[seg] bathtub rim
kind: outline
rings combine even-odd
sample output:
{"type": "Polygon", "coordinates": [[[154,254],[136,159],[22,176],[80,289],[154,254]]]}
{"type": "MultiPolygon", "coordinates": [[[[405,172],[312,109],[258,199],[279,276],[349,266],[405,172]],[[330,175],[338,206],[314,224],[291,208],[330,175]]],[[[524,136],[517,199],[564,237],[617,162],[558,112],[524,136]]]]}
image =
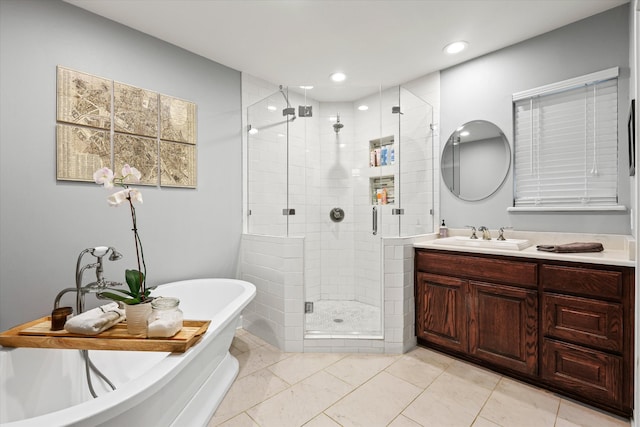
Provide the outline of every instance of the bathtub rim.
{"type": "MultiPolygon", "coordinates": [[[[77,423],[85,422],[90,418],[92,423],[98,425],[129,410],[147,399],[161,389],[181,372],[184,367],[200,354],[206,343],[211,341],[226,327],[233,321],[237,321],[242,310],[252,299],[256,293],[255,285],[243,280],[218,278],[200,278],[170,282],[158,286],[157,290],[183,285],[187,283],[201,283],[205,282],[220,283],[229,283],[239,285],[244,289],[228,304],[211,319],[211,324],[199,342],[183,353],[169,353],[155,366],[160,369],[153,369],[139,377],[122,385],[114,392],[107,393],[96,399],[89,400],[60,410],[21,420],[9,421],[0,425],[10,427],[40,427],[44,422],[50,425],[73,425],[77,423]]],[[[20,349],[1,347],[2,350],[11,351],[20,349]]],[[[42,349],[54,352],[57,349],[42,349]]]]}

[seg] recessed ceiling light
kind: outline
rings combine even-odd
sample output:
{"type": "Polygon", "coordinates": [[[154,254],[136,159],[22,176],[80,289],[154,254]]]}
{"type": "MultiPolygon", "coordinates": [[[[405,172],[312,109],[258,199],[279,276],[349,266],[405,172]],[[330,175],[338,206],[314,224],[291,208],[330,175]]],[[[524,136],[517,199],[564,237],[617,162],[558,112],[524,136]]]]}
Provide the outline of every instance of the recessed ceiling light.
{"type": "Polygon", "coordinates": [[[267,108],[269,111],[276,111],[277,109],[277,107],[273,105],[268,105],[267,108]]]}
{"type": "Polygon", "coordinates": [[[358,110],[362,111],[366,111],[370,108],[366,105],[360,105],[359,107],[358,105],[358,110]]]}
{"type": "Polygon", "coordinates": [[[452,43],[451,43],[444,47],[444,52],[448,54],[455,54],[460,52],[464,50],[468,47],[468,43],[464,41],[457,41],[452,43]]]}
{"type": "Polygon", "coordinates": [[[340,72],[336,72],[330,75],[330,79],[334,82],[341,82],[345,80],[346,79],[346,75],[344,73],[340,72]]]}
{"type": "Polygon", "coordinates": [[[310,90],[314,88],[314,86],[308,85],[303,85],[298,87],[301,89],[306,90],[310,90]]]}

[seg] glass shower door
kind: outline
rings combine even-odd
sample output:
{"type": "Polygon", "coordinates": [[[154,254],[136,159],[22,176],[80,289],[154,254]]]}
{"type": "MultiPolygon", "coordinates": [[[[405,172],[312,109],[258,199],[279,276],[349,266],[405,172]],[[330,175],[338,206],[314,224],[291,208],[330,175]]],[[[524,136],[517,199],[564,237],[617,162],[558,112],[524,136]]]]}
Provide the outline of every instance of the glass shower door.
{"type": "Polygon", "coordinates": [[[248,232],[254,234],[281,236],[287,236],[287,216],[282,209],[288,209],[288,183],[287,164],[288,134],[287,130],[290,119],[290,115],[285,114],[287,105],[283,92],[279,91],[248,107],[247,112],[248,133],[247,138],[247,182],[248,232]]]}
{"type": "Polygon", "coordinates": [[[433,218],[434,196],[433,158],[433,133],[431,125],[433,121],[433,107],[428,103],[404,87],[399,88],[399,102],[401,114],[399,115],[398,174],[398,207],[402,213],[399,217],[399,237],[411,236],[434,232],[433,218]]]}

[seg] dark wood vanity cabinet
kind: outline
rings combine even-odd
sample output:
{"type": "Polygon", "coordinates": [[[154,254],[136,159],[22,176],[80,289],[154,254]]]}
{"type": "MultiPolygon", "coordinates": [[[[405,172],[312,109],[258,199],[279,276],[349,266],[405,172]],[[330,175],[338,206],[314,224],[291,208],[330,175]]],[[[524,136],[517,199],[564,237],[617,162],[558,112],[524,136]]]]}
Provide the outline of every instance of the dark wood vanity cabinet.
{"type": "Polygon", "coordinates": [[[602,402],[622,412],[630,411],[633,398],[633,354],[634,280],[633,269],[608,266],[594,266],[544,263],[540,265],[542,296],[542,319],[541,328],[543,332],[541,367],[541,377],[562,390],[572,393],[578,393],[591,401],[602,402]]]}
{"type": "Polygon", "coordinates": [[[417,315],[416,334],[424,342],[469,355],[497,366],[524,373],[535,374],[537,370],[537,360],[538,342],[537,333],[538,315],[537,276],[535,263],[519,262],[506,262],[502,260],[436,252],[416,251],[416,311],[417,315]]]}
{"type": "Polygon", "coordinates": [[[629,267],[606,266],[487,255],[416,248],[415,263],[416,332],[419,344],[446,351],[495,370],[539,385],[622,415],[631,415],[633,394],[633,303],[634,269],[629,267]]]}

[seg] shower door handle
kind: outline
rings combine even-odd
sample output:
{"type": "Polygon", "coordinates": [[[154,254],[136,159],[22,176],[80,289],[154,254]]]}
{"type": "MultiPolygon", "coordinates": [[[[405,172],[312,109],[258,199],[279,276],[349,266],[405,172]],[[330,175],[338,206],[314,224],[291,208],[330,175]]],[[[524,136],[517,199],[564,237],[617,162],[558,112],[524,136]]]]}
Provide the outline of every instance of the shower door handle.
{"type": "Polygon", "coordinates": [[[377,208],[375,205],[372,209],[372,218],[373,222],[372,227],[372,233],[373,235],[377,235],[378,222],[377,217],[377,208]]]}

